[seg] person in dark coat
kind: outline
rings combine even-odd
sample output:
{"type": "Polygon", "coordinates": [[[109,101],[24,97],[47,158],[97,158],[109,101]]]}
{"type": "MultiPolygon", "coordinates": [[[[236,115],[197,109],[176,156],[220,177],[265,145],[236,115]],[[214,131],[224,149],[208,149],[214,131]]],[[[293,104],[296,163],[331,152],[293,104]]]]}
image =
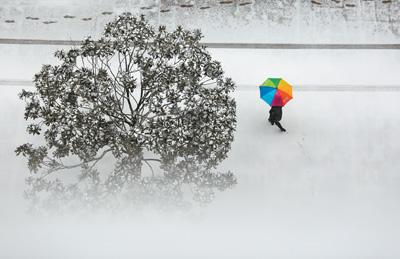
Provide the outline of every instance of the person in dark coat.
{"type": "Polygon", "coordinates": [[[269,112],[270,115],[268,120],[271,124],[272,125],[277,125],[282,132],[286,132],[286,129],[283,128],[279,121],[282,119],[282,107],[278,106],[272,106],[269,112]]]}

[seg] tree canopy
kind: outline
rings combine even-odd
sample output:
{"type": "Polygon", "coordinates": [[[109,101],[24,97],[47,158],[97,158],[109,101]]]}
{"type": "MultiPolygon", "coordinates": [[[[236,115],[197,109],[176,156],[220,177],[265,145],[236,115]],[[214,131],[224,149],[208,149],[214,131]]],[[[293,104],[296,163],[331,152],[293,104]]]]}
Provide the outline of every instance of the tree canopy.
{"type": "MultiPolygon", "coordinates": [[[[158,192],[162,196],[181,197],[184,193],[182,185],[190,186],[197,201],[211,201],[215,189],[223,190],[233,185],[237,181],[231,172],[225,173],[215,172],[218,164],[226,158],[232,144],[236,123],[236,104],[231,94],[236,86],[230,78],[226,78],[220,63],[212,59],[211,55],[200,42],[202,36],[200,30],[189,31],[179,27],[170,33],[163,25],[156,29],[149,24],[143,16],[136,17],[128,13],[120,16],[106,26],[103,35],[97,40],[90,38],[85,39],[80,47],[57,51],[54,56],[61,61],[56,65],[44,65],[34,78],[35,91],[21,91],[20,96],[26,103],[25,118],[29,123],[27,129],[29,134],[41,136],[42,145],[36,146],[30,143],[23,144],[16,149],[17,154],[27,157],[29,170],[33,173],[27,180],[31,187],[26,196],[36,199],[41,192],[70,196],[93,194],[93,199],[103,199],[110,194],[139,188],[141,194],[158,192]],[[61,171],[71,171],[75,168],[80,170],[78,182],[66,185],[61,177],[61,171]],[[103,172],[99,166],[106,157],[116,164],[110,172],[103,172]],[[85,189],[77,188],[84,183],[85,189]]],[[[135,190],[136,199],[140,196],[135,190]]]]}

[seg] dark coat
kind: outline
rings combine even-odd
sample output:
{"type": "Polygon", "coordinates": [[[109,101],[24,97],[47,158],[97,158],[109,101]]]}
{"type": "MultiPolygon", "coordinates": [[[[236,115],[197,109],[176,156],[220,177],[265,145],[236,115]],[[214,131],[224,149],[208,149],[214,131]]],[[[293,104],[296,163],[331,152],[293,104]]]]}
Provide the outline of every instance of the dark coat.
{"type": "Polygon", "coordinates": [[[270,114],[269,120],[273,122],[279,122],[282,118],[282,107],[276,106],[272,106],[269,112],[270,114]]]}

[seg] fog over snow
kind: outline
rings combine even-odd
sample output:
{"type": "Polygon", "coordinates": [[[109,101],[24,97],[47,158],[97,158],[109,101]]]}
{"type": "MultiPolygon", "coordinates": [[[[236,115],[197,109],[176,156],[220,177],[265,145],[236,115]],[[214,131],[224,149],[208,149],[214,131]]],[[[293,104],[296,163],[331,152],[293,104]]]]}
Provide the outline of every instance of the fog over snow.
{"type": "Polygon", "coordinates": [[[397,258],[400,253],[397,243],[398,238],[400,209],[398,200],[400,179],[398,173],[400,166],[397,156],[400,152],[397,137],[400,121],[396,119],[399,104],[396,100],[400,97],[398,92],[296,92],[296,97],[285,109],[283,124],[288,130],[288,134],[281,134],[278,129],[267,124],[267,109],[263,103],[258,101],[258,92],[254,90],[239,90],[235,95],[238,105],[238,126],[235,141],[229,157],[220,167],[234,171],[238,178],[238,184],[231,190],[218,194],[216,200],[208,206],[181,214],[137,213],[128,214],[121,212],[114,216],[110,212],[92,215],[82,214],[71,218],[59,216],[41,217],[23,214],[27,207],[21,196],[24,189],[24,178],[27,174],[24,162],[12,152],[15,146],[26,140],[26,136],[22,117],[23,107],[13,99],[19,87],[3,87],[2,106],[7,112],[2,114],[1,185],[1,227],[2,257],[42,258],[47,257],[67,258],[87,256],[92,257],[132,256],[176,258],[207,258],[280,256],[286,258],[324,258],[328,256],[344,258],[397,258]]]}

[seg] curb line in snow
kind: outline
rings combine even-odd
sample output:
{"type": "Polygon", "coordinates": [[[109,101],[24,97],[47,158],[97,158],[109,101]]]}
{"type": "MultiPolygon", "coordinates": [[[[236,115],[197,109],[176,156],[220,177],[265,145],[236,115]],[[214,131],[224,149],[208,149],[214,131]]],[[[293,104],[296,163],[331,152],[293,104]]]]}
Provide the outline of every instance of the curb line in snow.
{"type": "MultiPolygon", "coordinates": [[[[400,50],[400,44],[298,44],[276,43],[201,43],[205,46],[211,48],[234,49],[368,49],[372,50],[377,49],[385,49],[400,50]]],[[[0,38],[0,44],[23,45],[55,45],[76,46],[80,45],[83,41],[73,40],[57,40],[35,39],[20,39],[0,38]]]]}

